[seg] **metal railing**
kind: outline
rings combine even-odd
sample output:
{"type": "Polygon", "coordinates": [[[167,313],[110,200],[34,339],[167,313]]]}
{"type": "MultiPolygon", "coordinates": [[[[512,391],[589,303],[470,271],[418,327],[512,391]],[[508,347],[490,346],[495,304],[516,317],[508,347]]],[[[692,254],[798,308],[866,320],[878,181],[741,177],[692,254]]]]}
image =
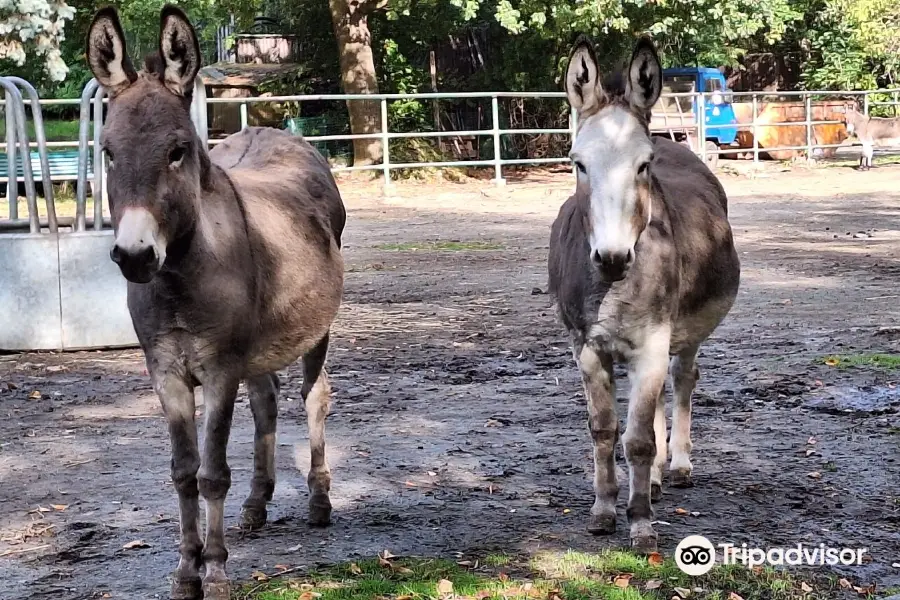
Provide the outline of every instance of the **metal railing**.
{"type": "MultiPolygon", "coordinates": [[[[501,99],[565,99],[564,92],[483,92],[361,95],[332,94],[229,98],[207,98],[204,87],[198,79],[190,114],[202,140],[212,146],[221,143],[221,139],[209,139],[207,117],[209,106],[238,104],[241,129],[250,125],[249,107],[256,103],[274,104],[292,102],[334,101],[339,102],[365,101],[380,103],[381,131],[376,133],[305,136],[311,143],[368,139],[381,141],[383,157],[381,164],[334,166],[334,172],[381,171],[385,186],[392,185],[392,173],[402,169],[458,167],[485,167],[493,169],[495,184],[504,185],[503,168],[509,166],[566,163],[569,157],[533,157],[504,159],[501,152],[503,137],[519,135],[563,135],[574,141],[578,127],[576,113],[569,109],[568,128],[501,128],[500,105],[501,99]],[[388,130],[389,103],[402,100],[463,100],[468,99],[490,100],[490,127],[485,129],[398,132],[388,130]],[[493,147],[493,157],[474,160],[446,160],[392,163],[391,140],[414,138],[429,139],[456,138],[465,136],[490,137],[493,147]]],[[[900,111],[900,89],[870,91],[728,92],[734,99],[749,98],[752,109],[751,123],[710,124],[706,122],[706,108],[718,92],[664,94],[664,98],[675,99],[690,98],[694,116],[693,123],[685,123],[682,117],[676,124],[654,125],[653,133],[686,136],[690,146],[692,133],[697,142],[692,149],[705,160],[714,155],[752,152],[754,162],[759,162],[761,154],[782,151],[800,151],[812,158],[816,150],[842,147],[847,144],[818,144],[815,134],[815,126],[841,124],[840,120],[817,120],[813,118],[814,100],[830,98],[859,105],[867,115],[872,108],[892,106],[895,112],[900,111]],[[760,115],[761,100],[776,97],[776,103],[795,98],[804,104],[804,118],[800,121],[761,122],[760,115]],[[759,144],[759,131],[769,127],[805,127],[805,144],[765,147],[759,144]],[[706,148],[705,141],[718,128],[732,128],[752,132],[753,148],[728,147],[711,150],[706,148]],[[892,96],[892,101],[872,100],[875,94],[892,96]]],[[[19,99],[13,98],[13,111],[7,110],[7,137],[13,147],[17,144],[40,149],[43,172],[50,173],[47,164],[43,162],[48,148],[78,147],[80,156],[77,182],[75,231],[83,231],[87,226],[87,155],[92,150],[94,161],[92,182],[93,211],[92,228],[100,231],[108,221],[103,215],[105,164],[99,142],[102,129],[103,106],[108,101],[102,88],[93,79],[86,87],[80,99],[39,99],[29,90],[37,138],[36,142],[29,142],[23,130],[19,132],[19,99]],[[40,122],[40,106],[80,106],[79,140],[46,142],[40,122]],[[93,136],[89,134],[93,120],[93,136]]],[[[37,220],[36,199],[26,176],[29,222],[37,220]]],[[[10,185],[16,185],[14,152],[8,152],[11,178],[10,185]]],[[[49,220],[55,223],[51,188],[47,193],[49,220]]],[[[19,219],[12,193],[10,197],[10,220],[19,219]]],[[[30,161],[24,160],[23,168],[30,173],[30,161]]],[[[0,147],[8,148],[11,144],[1,143],[0,147]]]]}

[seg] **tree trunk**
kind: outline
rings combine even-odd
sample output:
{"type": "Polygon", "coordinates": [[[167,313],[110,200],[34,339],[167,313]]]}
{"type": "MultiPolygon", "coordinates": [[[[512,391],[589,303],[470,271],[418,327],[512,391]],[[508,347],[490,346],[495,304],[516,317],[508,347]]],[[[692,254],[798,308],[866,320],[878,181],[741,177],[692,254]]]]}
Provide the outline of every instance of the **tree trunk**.
{"type": "MultiPolygon", "coordinates": [[[[367,21],[368,14],[386,4],[386,0],[328,0],[339,51],[342,87],[345,94],[378,94],[378,88],[373,57],[371,36],[367,21]]],[[[381,109],[379,101],[347,101],[351,130],[352,134],[369,134],[381,132],[381,109]]],[[[354,165],[359,166],[381,163],[383,155],[381,140],[375,139],[354,140],[354,165]]]]}

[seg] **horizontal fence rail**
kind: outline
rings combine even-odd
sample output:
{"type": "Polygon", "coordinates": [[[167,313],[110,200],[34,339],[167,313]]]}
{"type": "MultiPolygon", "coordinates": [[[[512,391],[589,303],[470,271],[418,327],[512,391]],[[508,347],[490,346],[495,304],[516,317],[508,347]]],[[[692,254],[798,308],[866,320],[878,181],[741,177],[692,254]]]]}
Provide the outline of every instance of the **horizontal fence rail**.
{"type": "MultiPolygon", "coordinates": [[[[510,136],[558,136],[573,142],[578,132],[577,114],[568,109],[568,127],[503,127],[501,121],[501,100],[566,100],[565,92],[438,92],[414,94],[375,94],[371,95],[325,94],[218,98],[206,97],[206,93],[195,93],[191,115],[202,137],[211,148],[224,140],[209,138],[207,113],[222,105],[238,106],[240,129],[250,125],[250,107],[255,104],[300,104],[314,102],[378,102],[382,130],[366,134],[347,133],[303,136],[311,143],[363,140],[375,140],[381,143],[382,163],[361,165],[332,165],[333,172],[380,171],[386,186],[390,186],[394,172],[407,169],[484,167],[494,169],[494,183],[503,185],[503,167],[526,165],[559,164],[570,162],[567,156],[532,156],[503,159],[503,141],[510,136]],[[389,108],[392,102],[410,100],[435,102],[481,100],[489,127],[425,131],[391,131],[389,127],[389,108]],[[493,155],[458,160],[441,157],[432,161],[392,162],[391,140],[438,140],[468,138],[490,139],[493,155]]],[[[900,89],[868,91],[830,91],[688,92],[663,94],[662,98],[671,102],[677,111],[653,112],[652,132],[681,139],[702,159],[709,160],[723,155],[750,154],[756,163],[767,153],[796,152],[811,160],[817,152],[849,146],[844,139],[839,143],[822,143],[817,139],[816,128],[844,124],[840,119],[814,119],[816,103],[823,102],[857,106],[865,115],[876,109],[900,115],[900,89]],[[707,123],[707,109],[723,105],[722,98],[735,106],[750,105],[751,117],[748,122],[719,124],[707,123]],[[803,143],[772,146],[760,146],[759,135],[765,128],[803,128],[803,143]],[[722,128],[752,134],[752,146],[708,146],[707,142],[722,128]],[[802,120],[763,120],[763,107],[781,104],[802,110],[802,120]]],[[[82,231],[88,223],[85,202],[88,180],[91,185],[91,197],[95,196],[92,227],[102,229],[105,220],[102,211],[106,165],[99,148],[102,108],[108,100],[100,90],[80,99],[40,99],[39,107],[81,107],[81,139],[77,140],[35,141],[17,139],[16,143],[52,150],[78,148],[80,156],[94,159],[88,169],[79,164],[76,227],[82,231]]],[[[7,193],[11,216],[15,214],[15,194],[7,193]]],[[[16,152],[17,160],[22,163],[23,152],[16,152]]],[[[4,153],[8,147],[4,140],[0,148],[4,153]]]]}

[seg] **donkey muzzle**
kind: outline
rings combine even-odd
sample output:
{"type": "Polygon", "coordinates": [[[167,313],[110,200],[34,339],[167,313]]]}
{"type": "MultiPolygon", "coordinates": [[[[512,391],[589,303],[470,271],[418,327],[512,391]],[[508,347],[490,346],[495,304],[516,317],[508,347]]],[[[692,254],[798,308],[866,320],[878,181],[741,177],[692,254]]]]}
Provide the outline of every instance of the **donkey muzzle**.
{"type": "Polygon", "coordinates": [[[594,251],[591,256],[592,262],[597,269],[602,279],[607,282],[615,282],[624,279],[629,269],[634,261],[634,253],[632,249],[625,252],[594,251]]]}
{"type": "Polygon", "coordinates": [[[147,283],[154,277],[159,270],[159,256],[154,246],[148,246],[131,251],[125,250],[117,244],[110,251],[110,259],[118,265],[124,277],[128,280],[135,283],[147,283]]]}

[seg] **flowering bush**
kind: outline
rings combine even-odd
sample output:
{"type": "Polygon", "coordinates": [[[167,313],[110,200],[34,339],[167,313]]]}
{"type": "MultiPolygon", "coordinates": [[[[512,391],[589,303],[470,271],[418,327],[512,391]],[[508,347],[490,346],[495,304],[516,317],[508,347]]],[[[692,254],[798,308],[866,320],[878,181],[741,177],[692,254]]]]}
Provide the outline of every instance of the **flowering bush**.
{"type": "Polygon", "coordinates": [[[8,60],[22,67],[29,57],[42,61],[44,70],[52,81],[64,81],[68,72],[68,68],[61,56],[60,43],[65,39],[64,30],[65,22],[72,19],[76,11],[63,0],[0,0],[0,59],[8,60]]]}

